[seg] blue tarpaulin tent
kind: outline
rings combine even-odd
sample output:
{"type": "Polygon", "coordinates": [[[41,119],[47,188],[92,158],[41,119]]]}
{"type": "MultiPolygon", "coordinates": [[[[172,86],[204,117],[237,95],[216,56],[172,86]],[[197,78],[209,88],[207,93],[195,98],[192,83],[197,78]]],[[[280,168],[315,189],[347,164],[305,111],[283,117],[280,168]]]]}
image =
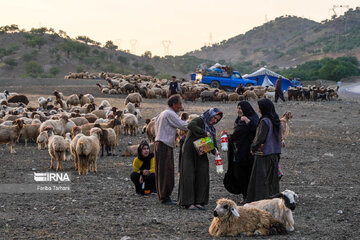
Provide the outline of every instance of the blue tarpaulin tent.
{"type": "MultiPolygon", "coordinates": [[[[272,85],[267,82],[270,81],[274,86],[276,81],[280,75],[264,67],[263,67],[258,70],[250,74],[247,74],[243,75],[243,78],[254,80],[258,79],[258,85],[262,86],[264,82],[264,85],[272,85]],[[265,83],[264,81],[265,78],[265,83]]],[[[294,84],[295,83],[286,78],[282,76],[283,80],[282,81],[282,90],[285,91],[283,90],[287,91],[288,87],[292,86],[293,88],[294,84]]]]}

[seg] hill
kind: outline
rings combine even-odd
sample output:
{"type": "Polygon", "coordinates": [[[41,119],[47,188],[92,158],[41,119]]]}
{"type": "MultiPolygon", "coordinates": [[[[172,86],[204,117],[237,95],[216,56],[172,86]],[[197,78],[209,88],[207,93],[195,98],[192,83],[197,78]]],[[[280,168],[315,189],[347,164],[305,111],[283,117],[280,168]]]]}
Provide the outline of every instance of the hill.
{"type": "Polygon", "coordinates": [[[355,56],[360,60],[360,9],[358,6],[355,10],[351,9],[342,16],[325,21],[320,23],[306,19],[293,16],[288,16],[280,17],[261,26],[252,29],[244,34],[239,35],[211,46],[187,53],[187,55],[210,59],[219,62],[229,62],[233,64],[237,64],[243,62],[249,62],[253,65],[262,63],[271,66],[288,67],[295,66],[310,60],[318,60],[326,57],[355,56]]]}

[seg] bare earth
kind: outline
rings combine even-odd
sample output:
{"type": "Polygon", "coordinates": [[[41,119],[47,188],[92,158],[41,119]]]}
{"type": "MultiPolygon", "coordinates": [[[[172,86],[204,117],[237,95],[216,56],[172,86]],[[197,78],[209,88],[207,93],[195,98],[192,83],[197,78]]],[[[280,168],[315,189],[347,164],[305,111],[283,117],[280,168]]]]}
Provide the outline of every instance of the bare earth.
{"type": "MultiPolygon", "coordinates": [[[[132,157],[123,157],[119,156],[129,142],[137,143],[147,136],[140,134],[135,137],[122,136],[117,152],[118,156],[98,158],[98,172],[80,176],[74,171],[73,162],[64,163],[65,172],[69,173],[71,181],[71,192],[66,194],[34,193],[10,194],[0,192],[0,239],[122,239],[201,239],[210,239],[208,232],[216,200],[220,198],[230,198],[239,203],[243,197],[227,193],[222,184],[223,175],[216,174],[214,158],[210,156],[210,203],[207,207],[208,211],[192,211],[181,209],[177,206],[164,206],[158,203],[156,195],[137,196],[129,176],[132,170],[132,157]]],[[[285,174],[280,183],[281,190],[290,189],[299,194],[298,204],[294,212],[295,231],[284,236],[271,236],[266,239],[358,239],[360,234],[360,177],[360,106],[358,100],[342,98],[342,100],[327,102],[292,102],[278,103],[275,108],[280,115],[289,110],[293,113],[294,117],[291,123],[291,132],[281,157],[281,165],[285,174]]],[[[38,151],[34,143],[25,148],[23,142],[16,145],[16,154],[10,155],[7,145],[0,145],[0,157],[1,161],[0,178],[2,184],[35,184],[33,172],[49,172],[50,158],[46,150],[38,151]]],[[[54,88],[67,95],[74,93],[93,93],[99,103],[106,95],[102,95],[94,84],[100,80],[45,80],[14,80],[0,79],[1,92],[5,89],[28,95],[31,100],[31,105],[36,105],[37,96],[50,96],[54,88]]],[[[236,103],[186,102],[183,106],[187,112],[198,114],[211,107],[219,107],[224,113],[224,118],[216,127],[219,134],[223,130],[231,131],[236,115],[236,103]]],[[[143,118],[151,118],[167,107],[164,99],[146,100],[141,105],[143,118]]],[[[111,103],[123,109],[124,96],[110,96],[111,103]]],[[[172,197],[177,199],[178,177],[176,173],[176,183],[172,197]]],[[[176,148],[176,169],[179,148],[176,148]]],[[[226,155],[222,154],[226,168],[226,155]]],[[[257,109],[256,102],[252,101],[252,105],[257,109]]],[[[145,124],[143,119],[140,125],[145,124]]]]}

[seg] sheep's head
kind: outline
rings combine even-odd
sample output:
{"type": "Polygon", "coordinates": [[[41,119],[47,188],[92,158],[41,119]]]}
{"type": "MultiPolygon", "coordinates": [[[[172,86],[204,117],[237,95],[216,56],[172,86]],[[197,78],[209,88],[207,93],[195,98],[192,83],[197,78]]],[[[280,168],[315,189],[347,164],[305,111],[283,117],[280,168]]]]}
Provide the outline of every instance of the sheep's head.
{"type": "Polygon", "coordinates": [[[290,111],[286,111],[288,112],[284,113],[284,117],[288,118],[286,119],[289,120],[293,118],[292,112],[290,111]]]}
{"type": "Polygon", "coordinates": [[[45,130],[48,134],[48,136],[51,136],[53,133],[54,128],[52,126],[48,126],[44,128],[44,132],[45,130]]]}
{"type": "Polygon", "coordinates": [[[236,209],[237,204],[233,201],[228,199],[220,199],[217,201],[217,205],[215,209],[214,210],[214,217],[218,217],[219,219],[223,219],[227,217],[231,216],[231,214],[236,215],[234,216],[238,217],[240,216],[236,209]]]}
{"type": "Polygon", "coordinates": [[[13,121],[13,124],[15,124],[20,128],[18,129],[22,129],[24,124],[24,120],[22,119],[15,119],[17,120],[13,121]]]}
{"type": "Polygon", "coordinates": [[[71,134],[72,138],[76,136],[78,134],[82,132],[82,131],[81,127],[77,126],[73,126],[75,127],[72,127],[71,134]]]}
{"type": "Polygon", "coordinates": [[[283,198],[285,202],[285,206],[290,209],[293,210],[295,209],[296,205],[295,198],[298,198],[298,195],[294,192],[290,190],[286,190],[281,193],[283,198]]]}
{"type": "Polygon", "coordinates": [[[64,114],[62,115],[61,115],[60,119],[64,119],[62,120],[65,121],[67,123],[69,118],[68,117],[68,116],[64,114]]]}

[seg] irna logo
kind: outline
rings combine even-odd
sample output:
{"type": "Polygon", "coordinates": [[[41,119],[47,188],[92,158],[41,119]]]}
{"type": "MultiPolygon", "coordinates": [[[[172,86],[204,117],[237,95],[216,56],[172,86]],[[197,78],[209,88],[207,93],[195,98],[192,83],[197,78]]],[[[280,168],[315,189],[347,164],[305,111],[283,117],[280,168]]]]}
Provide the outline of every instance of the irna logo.
{"type": "Polygon", "coordinates": [[[70,179],[67,173],[35,173],[34,171],[34,180],[37,182],[60,182],[58,181],[65,182],[69,182],[70,180],[70,179]]]}

